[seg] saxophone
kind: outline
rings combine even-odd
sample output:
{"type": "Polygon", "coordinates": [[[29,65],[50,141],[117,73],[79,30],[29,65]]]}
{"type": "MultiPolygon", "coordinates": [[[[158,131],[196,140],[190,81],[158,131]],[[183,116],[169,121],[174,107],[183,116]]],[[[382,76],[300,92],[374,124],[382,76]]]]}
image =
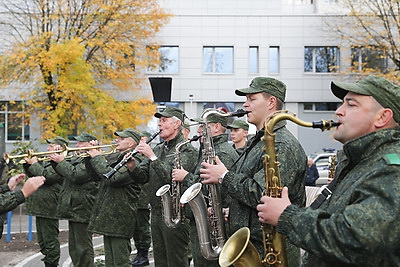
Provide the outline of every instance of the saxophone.
{"type": "MultiPolygon", "coordinates": [[[[180,182],[175,181],[171,181],[171,185],[167,184],[161,187],[157,191],[155,195],[161,197],[162,203],[162,212],[164,221],[167,227],[172,228],[176,228],[183,220],[182,206],[179,202],[181,195],[181,187],[180,182]]],[[[195,136],[190,139],[179,143],[175,146],[174,163],[174,168],[179,169],[181,168],[180,150],[182,146],[188,143],[199,140],[200,136],[195,136]]]]}
{"type": "MultiPolygon", "coordinates": [[[[262,260],[257,251],[250,241],[250,228],[244,227],[235,232],[228,240],[222,250],[219,259],[220,266],[257,266],[287,266],[287,260],[285,248],[285,237],[277,232],[274,226],[266,224],[262,224],[264,257],[262,260]]],[[[289,120],[301,126],[306,127],[319,128],[323,131],[328,130],[340,124],[331,120],[323,120],[316,122],[309,123],[296,118],[294,114],[287,111],[279,111],[272,114],[265,123],[265,131],[263,139],[265,145],[264,150],[265,153],[264,158],[265,180],[266,188],[264,195],[275,198],[280,198],[283,187],[281,183],[279,167],[279,163],[276,155],[274,127],[280,120],[289,120]]]]}
{"type": "MultiPolygon", "coordinates": [[[[212,184],[208,185],[208,197],[203,196],[201,183],[195,183],[186,190],[180,199],[180,203],[184,204],[189,203],[195,218],[196,225],[200,246],[201,253],[203,257],[209,260],[213,260],[217,259],[227,238],[226,237],[224,218],[222,210],[222,203],[219,184],[212,184]],[[208,203],[206,205],[206,199],[208,199],[208,203]],[[208,211],[208,207],[210,207],[210,211],[208,211]]],[[[203,161],[212,164],[216,164],[215,159],[215,152],[209,128],[207,125],[207,117],[212,114],[216,114],[220,116],[227,117],[238,116],[236,117],[244,116],[247,112],[240,109],[235,112],[227,113],[214,109],[206,109],[203,113],[201,117],[200,123],[204,125],[203,134],[202,132],[204,149],[202,151],[203,161]]]]}

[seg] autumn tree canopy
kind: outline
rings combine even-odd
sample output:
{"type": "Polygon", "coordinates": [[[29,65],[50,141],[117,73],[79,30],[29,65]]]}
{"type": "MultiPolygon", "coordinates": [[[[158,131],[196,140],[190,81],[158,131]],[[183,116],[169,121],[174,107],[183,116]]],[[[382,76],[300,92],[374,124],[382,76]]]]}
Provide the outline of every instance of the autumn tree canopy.
{"type": "Polygon", "coordinates": [[[26,95],[28,114],[36,113],[42,120],[43,138],[58,135],[64,136],[82,131],[90,131],[101,137],[111,137],[115,130],[139,125],[147,121],[155,111],[152,101],[146,98],[137,96],[134,91],[139,89],[144,80],[143,69],[150,65],[157,64],[157,56],[152,49],[146,49],[150,45],[154,45],[152,38],[168,20],[170,15],[160,8],[156,0],[0,0],[0,10],[3,14],[0,18],[0,29],[4,38],[3,45],[7,48],[0,56],[0,74],[5,85],[30,84],[31,89],[26,95]],[[115,98],[116,92],[128,96],[130,101],[115,98]]]}
{"type": "Polygon", "coordinates": [[[377,63],[384,58],[388,58],[389,63],[385,69],[381,68],[379,74],[398,83],[400,66],[400,1],[382,0],[361,0],[357,1],[349,0],[339,0],[341,10],[348,14],[327,20],[326,23],[334,33],[336,38],[340,38],[354,47],[353,52],[357,52],[357,49],[364,49],[363,60],[364,66],[357,66],[356,72],[367,73],[376,73],[377,69],[371,68],[374,64],[367,63],[375,63],[375,67],[380,68],[377,63]]]}

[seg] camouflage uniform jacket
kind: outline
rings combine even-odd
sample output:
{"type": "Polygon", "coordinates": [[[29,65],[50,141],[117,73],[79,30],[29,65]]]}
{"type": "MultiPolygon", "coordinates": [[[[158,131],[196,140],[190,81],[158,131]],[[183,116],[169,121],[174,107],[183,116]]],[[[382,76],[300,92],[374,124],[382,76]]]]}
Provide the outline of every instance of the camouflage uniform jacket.
{"type": "MultiPolygon", "coordinates": [[[[212,137],[214,147],[215,155],[218,156],[221,161],[229,168],[237,160],[238,156],[235,150],[228,142],[228,134],[222,134],[217,136],[212,137]]],[[[182,186],[183,192],[189,187],[195,183],[203,181],[200,177],[200,172],[201,164],[204,160],[201,154],[198,161],[195,169],[193,173],[190,172],[187,174],[182,182],[182,186]]],[[[192,212],[189,212],[188,217],[193,218],[192,212]]],[[[208,195],[207,191],[203,190],[203,195],[208,195]]],[[[222,198],[225,202],[227,198],[222,198]]],[[[199,153],[203,153],[200,150],[199,153]]],[[[202,188],[207,189],[203,186],[202,188]]]]}
{"type": "MultiPolygon", "coordinates": [[[[229,168],[234,163],[238,156],[235,150],[228,142],[228,134],[222,134],[217,136],[212,137],[213,146],[214,146],[215,155],[218,156],[221,161],[229,168]]],[[[195,183],[203,181],[200,177],[200,172],[201,164],[204,160],[202,155],[200,155],[199,160],[193,173],[191,171],[187,174],[182,182],[182,186],[184,190],[195,183]]],[[[200,150],[199,153],[203,153],[200,150]]]]}
{"type": "Polygon", "coordinates": [[[54,164],[54,168],[58,173],[64,177],[64,182],[59,197],[58,212],[58,216],[69,221],[85,223],[89,223],[90,218],[96,194],[98,190],[98,181],[99,177],[93,169],[90,163],[90,158],[74,157],[70,160],[64,160],[57,164],[54,164]]]}
{"type": "MultiPolygon", "coordinates": [[[[236,165],[236,171],[229,171],[225,176],[222,183],[223,190],[229,194],[231,198],[231,203],[229,206],[229,228],[231,232],[228,235],[232,234],[242,227],[249,227],[251,230],[251,241],[261,253],[262,249],[262,233],[258,217],[256,208],[265,188],[265,175],[263,159],[264,154],[263,149],[265,145],[260,139],[264,134],[264,130],[260,130],[251,140],[249,146],[251,149],[244,152],[245,153],[236,165]],[[252,142],[256,142],[255,146],[252,147],[252,142]]],[[[306,170],[307,160],[306,154],[298,141],[285,126],[286,121],[281,121],[276,124],[274,129],[275,137],[275,144],[278,161],[281,163],[280,168],[280,177],[283,185],[289,187],[289,196],[292,202],[305,207],[305,187],[304,182],[306,170]]]]}
{"type": "MultiPolygon", "coordinates": [[[[141,190],[140,191],[137,203],[137,208],[140,209],[150,209],[149,198],[149,188],[148,190],[149,184],[147,183],[143,184],[139,184],[141,190]]],[[[137,162],[140,162],[147,158],[142,154],[138,154],[134,157],[139,161],[137,162]]]]}
{"type": "Polygon", "coordinates": [[[27,198],[26,202],[27,210],[27,214],[51,219],[59,219],[56,215],[57,211],[57,207],[59,199],[59,194],[63,180],[63,177],[56,172],[53,168],[51,162],[38,162],[31,165],[29,164],[24,164],[23,166],[26,173],[29,177],[36,176],[44,176],[46,179],[44,184],[35,192],[27,198]],[[44,202],[47,205],[43,205],[44,202]]]}
{"type": "MultiPolygon", "coordinates": [[[[162,186],[166,184],[171,184],[171,173],[174,166],[175,154],[176,150],[175,148],[177,144],[185,141],[182,134],[180,131],[176,137],[168,142],[163,142],[155,146],[153,150],[157,157],[156,161],[152,161],[148,159],[143,160],[140,164],[136,160],[137,166],[132,172],[134,179],[139,181],[141,180],[149,183],[149,198],[152,209],[152,213],[156,212],[160,213],[162,208],[161,203],[161,198],[156,195],[156,191],[162,186]]],[[[180,149],[180,163],[183,168],[189,170],[193,169],[197,161],[197,150],[190,144],[185,144],[180,149]]]]}
{"type": "Polygon", "coordinates": [[[248,145],[247,141],[246,143],[243,147],[239,148],[236,149],[234,144],[231,146],[234,148],[238,155],[241,155],[246,149],[248,145]]]}
{"type": "Polygon", "coordinates": [[[322,204],[319,209],[301,208],[294,205],[287,207],[280,217],[277,227],[278,231],[287,235],[291,241],[309,252],[306,266],[400,266],[400,223],[400,128],[382,130],[362,136],[346,143],[343,147],[343,153],[337,157],[339,161],[336,170],[334,179],[338,179],[331,197],[322,204]]]}
{"type": "Polygon", "coordinates": [[[17,206],[25,201],[25,198],[21,190],[17,190],[13,192],[10,192],[10,187],[6,184],[0,186],[0,239],[1,237],[3,232],[3,228],[4,220],[3,214],[16,208],[17,206]]]}
{"type": "MultiPolygon", "coordinates": [[[[102,178],[100,184],[93,209],[89,225],[89,231],[100,234],[110,236],[130,238],[133,236],[133,228],[137,206],[137,202],[140,189],[139,185],[133,180],[126,166],[124,166],[108,179],[102,178]]],[[[124,155],[130,151],[126,151],[122,153],[116,153],[118,157],[116,159],[108,161],[104,155],[100,155],[95,157],[90,160],[92,166],[101,178],[103,174],[108,172],[123,159],[124,155]]]]}

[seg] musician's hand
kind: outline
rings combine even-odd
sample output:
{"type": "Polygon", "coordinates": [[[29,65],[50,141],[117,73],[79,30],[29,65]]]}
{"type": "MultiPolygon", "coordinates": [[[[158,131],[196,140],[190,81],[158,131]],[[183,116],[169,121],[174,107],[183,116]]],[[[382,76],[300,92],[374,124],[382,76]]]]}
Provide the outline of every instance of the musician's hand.
{"type": "Polygon", "coordinates": [[[132,172],[135,168],[136,166],[134,158],[133,158],[129,160],[128,160],[126,164],[127,167],[130,172],[132,172]]]}
{"type": "Polygon", "coordinates": [[[186,176],[188,173],[189,172],[182,168],[178,169],[173,169],[172,172],[172,179],[173,181],[177,181],[179,182],[183,181],[186,176]]]}
{"type": "Polygon", "coordinates": [[[57,154],[53,153],[55,154],[50,154],[48,155],[49,159],[57,163],[59,163],[65,159],[64,155],[60,154],[57,154]]]}
{"type": "Polygon", "coordinates": [[[27,164],[31,165],[38,162],[38,158],[35,156],[33,157],[25,157],[24,159],[27,164]]]}
{"type": "Polygon", "coordinates": [[[210,164],[206,162],[202,162],[202,167],[200,170],[200,177],[204,179],[202,183],[207,184],[216,184],[219,182],[219,178],[227,171],[227,169],[223,163],[221,161],[218,156],[216,156],[215,161],[216,161],[216,165],[210,164]]]}
{"type": "Polygon", "coordinates": [[[21,190],[24,196],[27,197],[29,196],[36,191],[39,187],[43,185],[45,181],[45,177],[43,176],[35,176],[37,177],[32,177],[27,180],[23,186],[21,190]]]}
{"type": "Polygon", "coordinates": [[[150,146],[149,144],[143,143],[138,143],[140,144],[135,147],[136,151],[144,155],[148,158],[151,159],[149,158],[155,157],[155,154],[153,150],[150,146]]]}
{"type": "Polygon", "coordinates": [[[101,155],[103,154],[101,150],[102,149],[90,149],[85,152],[92,158],[96,156],[101,155]]]}
{"type": "Polygon", "coordinates": [[[14,191],[17,185],[21,182],[22,182],[25,177],[25,174],[21,173],[22,174],[19,174],[12,176],[9,180],[8,184],[7,184],[10,189],[10,191],[14,191]]]}
{"type": "Polygon", "coordinates": [[[276,226],[278,222],[280,216],[286,208],[287,206],[291,205],[288,194],[288,188],[284,187],[282,191],[282,197],[280,198],[273,198],[265,196],[262,197],[260,201],[261,203],[257,206],[259,221],[263,223],[272,224],[270,225],[276,226]]]}

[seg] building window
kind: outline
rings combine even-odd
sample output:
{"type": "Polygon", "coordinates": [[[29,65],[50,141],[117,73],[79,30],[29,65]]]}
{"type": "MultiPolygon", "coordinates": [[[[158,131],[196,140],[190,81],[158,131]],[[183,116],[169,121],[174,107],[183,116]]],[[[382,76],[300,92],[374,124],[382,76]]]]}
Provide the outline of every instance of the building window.
{"type": "Polygon", "coordinates": [[[376,47],[367,47],[353,46],[351,49],[351,64],[353,71],[360,72],[368,69],[375,70],[385,73],[383,72],[387,72],[388,62],[385,51],[376,47]]]}
{"type": "Polygon", "coordinates": [[[303,103],[303,107],[304,111],[336,111],[336,109],[342,104],[339,102],[314,102],[316,103],[310,102],[305,102],[307,103],[303,103]]]}
{"type": "MultiPolygon", "coordinates": [[[[148,69],[149,72],[167,73],[171,73],[174,74],[179,72],[179,47],[177,46],[160,46],[159,48],[158,46],[159,60],[160,64],[157,66],[150,66],[148,69]]],[[[154,49],[153,47],[149,47],[149,49],[154,49]]]]}
{"type": "Polygon", "coordinates": [[[213,47],[207,46],[203,48],[203,71],[206,73],[233,73],[233,47],[213,47]]]}
{"type": "Polygon", "coordinates": [[[270,46],[269,49],[269,73],[279,73],[280,71],[280,55],[279,46],[270,46]]]}
{"type": "Polygon", "coordinates": [[[7,141],[22,140],[22,141],[30,139],[29,124],[27,119],[23,116],[24,110],[24,103],[20,101],[15,102],[0,102],[0,123],[4,125],[6,139],[7,141]]]}
{"type": "Polygon", "coordinates": [[[323,73],[329,73],[338,71],[339,63],[339,47],[305,47],[304,64],[304,72],[323,73]]]}
{"type": "Polygon", "coordinates": [[[250,46],[249,49],[249,73],[259,73],[259,47],[257,46],[250,46]]]}

